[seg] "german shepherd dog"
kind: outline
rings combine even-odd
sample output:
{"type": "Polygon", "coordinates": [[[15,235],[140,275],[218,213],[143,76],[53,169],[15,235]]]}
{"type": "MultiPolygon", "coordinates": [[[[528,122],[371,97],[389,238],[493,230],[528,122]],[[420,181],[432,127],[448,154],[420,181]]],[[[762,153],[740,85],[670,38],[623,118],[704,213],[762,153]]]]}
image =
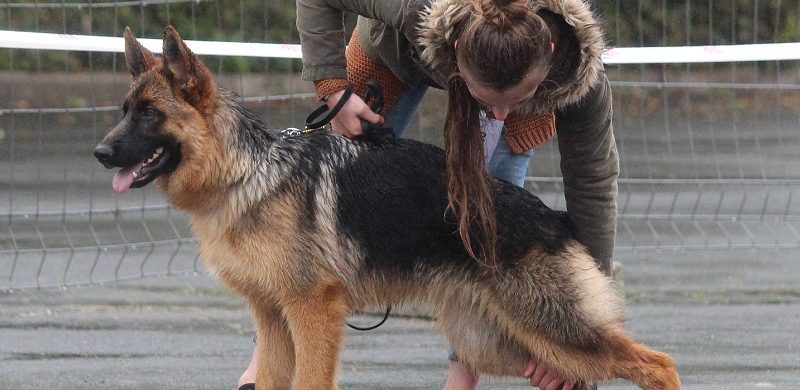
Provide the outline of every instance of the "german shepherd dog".
{"type": "Polygon", "coordinates": [[[124,104],[124,117],[96,147],[94,154],[104,166],[119,168],[112,182],[118,192],[155,182],[170,202],[187,214],[207,267],[248,301],[257,330],[258,389],[334,389],[347,313],[366,306],[412,303],[430,306],[438,327],[463,363],[479,374],[522,377],[525,365],[533,357],[586,388],[588,383],[622,377],[645,389],[680,389],[680,382],[672,357],[635,342],[623,329],[622,300],[585,248],[576,241],[567,214],[549,209],[531,193],[507,183],[492,184],[498,227],[498,267],[489,268],[469,256],[458,235],[455,220],[447,205],[444,152],[435,146],[389,136],[367,136],[351,140],[326,131],[283,137],[241,106],[235,95],[217,87],[205,65],[191,52],[173,27],[165,28],[162,55],[158,57],[140,45],[129,29],[125,29],[125,57],[133,82],[124,104]]]}

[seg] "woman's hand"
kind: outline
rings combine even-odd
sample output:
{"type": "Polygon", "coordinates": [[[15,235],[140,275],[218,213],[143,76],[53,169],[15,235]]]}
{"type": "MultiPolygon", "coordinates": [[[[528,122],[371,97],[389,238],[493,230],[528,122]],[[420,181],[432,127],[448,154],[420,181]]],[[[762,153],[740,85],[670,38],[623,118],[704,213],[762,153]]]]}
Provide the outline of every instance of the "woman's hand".
{"type": "Polygon", "coordinates": [[[542,390],[571,390],[575,384],[574,380],[560,378],[555,372],[551,371],[548,367],[532,358],[528,363],[524,372],[524,376],[529,379],[531,386],[537,386],[542,390]]]}
{"type": "MultiPolygon", "coordinates": [[[[363,134],[361,122],[362,119],[374,125],[381,125],[384,121],[383,117],[372,111],[370,108],[359,96],[352,94],[336,116],[331,121],[331,130],[348,138],[352,138],[363,134]]],[[[345,92],[339,91],[332,94],[325,100],[329,108],[333,108],[345,92]]]]}

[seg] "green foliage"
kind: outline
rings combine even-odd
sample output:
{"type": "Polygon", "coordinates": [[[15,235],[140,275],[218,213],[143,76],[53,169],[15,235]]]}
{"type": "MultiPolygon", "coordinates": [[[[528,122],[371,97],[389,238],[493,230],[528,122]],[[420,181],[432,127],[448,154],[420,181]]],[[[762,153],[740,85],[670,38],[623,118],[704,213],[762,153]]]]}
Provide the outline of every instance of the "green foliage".
{"type": "MultiPolygon", "coordinates": [[[[0,29],[23,31],[108,36],[120,36],[125,26],[130,26],[139,38],[159,38],[166,24],[175,26],[186,40],[204,40],[285,43],[295,44],[299,42],[295,26],[295,7],[293,0],[242,0],[192,1],[180,0],[158,4],[143,5],[128,1],[120,1],[122,5],[108,6],[112,2],[104,2],[95,7],[87,6],[77,7],[77,1],[67,2],[65,6],[49,7],[35,7],[33,0],[12,0],[0,6],[0,29]],[[31,7],[12,7],[7,4],[27,4],[31,7]]],[[[56,51],[6,50],[0,57],[0,69],[8,69],[30,71],[53,71],[64,70],[65,66],[98,69],[118,67],[122,58],[113,55],[70,53],[66,63],[64,53],[56,51]]],[[[250,59],[228,57],[215,59],[205,59],[214,70],[225,72],[259,72],[268,69],[283,71],[296,71],[300,69],[300,61],[294,60],[250,59]]],[[[89,4],[86,0],[80,4],[89,4]]]]}
{"type": "Polygon", "coordinates": [[[790,42],[799,40],[797,25],[800,14],[796,2],[788,2],[780,0],[763,0],[754,2],[749,0],[705,1],[629,0],[596,0],[596,6],[605,22],[609,43],[615,46],[660,46],[745,44],[756,43],[790,42]]]}

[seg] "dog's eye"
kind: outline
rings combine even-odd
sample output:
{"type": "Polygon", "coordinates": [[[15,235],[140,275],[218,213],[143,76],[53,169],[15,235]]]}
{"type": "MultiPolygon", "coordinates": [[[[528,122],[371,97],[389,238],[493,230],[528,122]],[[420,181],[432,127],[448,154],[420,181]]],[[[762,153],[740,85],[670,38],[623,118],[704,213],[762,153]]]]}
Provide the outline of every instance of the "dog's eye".
{"type": "Polygon", "coordinates": [[[155,109],[151,107],[146,107],[141,111],[142,116],[150,118],[156,116],[156,112],[157,113],[155,109]]]}

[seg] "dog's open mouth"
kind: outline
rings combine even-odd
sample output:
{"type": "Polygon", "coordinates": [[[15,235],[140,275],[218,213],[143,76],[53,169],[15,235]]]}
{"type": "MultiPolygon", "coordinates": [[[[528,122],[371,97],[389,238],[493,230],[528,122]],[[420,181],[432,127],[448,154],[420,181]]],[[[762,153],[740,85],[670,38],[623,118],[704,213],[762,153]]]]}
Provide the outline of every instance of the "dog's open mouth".
{"type": "Polygon", "coordinates": [[[115,174],[112,185],[114,190],[119,193],[124,192],[131,188],[139,188],[149,183],[161,173],[166,171],[172,155],[168,149],[164,147],[158,147],[149,158],[132,166],[122,168],[115,174]]]}

